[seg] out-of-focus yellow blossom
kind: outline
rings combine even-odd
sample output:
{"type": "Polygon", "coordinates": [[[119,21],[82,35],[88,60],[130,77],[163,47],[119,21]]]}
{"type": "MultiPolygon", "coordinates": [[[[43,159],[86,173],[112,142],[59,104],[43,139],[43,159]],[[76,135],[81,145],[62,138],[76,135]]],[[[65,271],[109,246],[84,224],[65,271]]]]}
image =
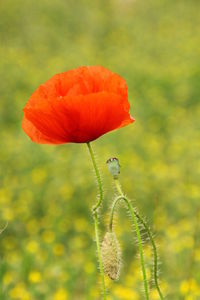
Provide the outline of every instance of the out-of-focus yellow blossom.
{"type": "Polygon", "coordinates": [[[31,271],[29,274],[28,278],[30,282],[34,283],[38,283],[42,281],[42,277],[40,272],[36,271],[31,271]]]}
{"type": "Polygon", "coordinates": [[[11,272],[7,272],[3,277],[3,283],[4,285],[8,285],[12,282],[15,277],[15,276],[16,275],[11,272]]]}
{"type": "Polygon", "coordinates": [[[29,300],[31,299],[29,294],[27,290],[25,289],[25,285],[22,283],[18,283],[15,287],[10,290],[9,295],[11,299],[24,300],[29,300]]]}
{"type": "Polygon", "coordinates": [[[105,284],[108,289],[110,289],[113,285],[114,282],[106,275],[105,278],[105,284]]]}
{"type": "Polygon", "coordinates": [[[115,287],[113,293],[114,291],[114,295],[116,295],[121,300],[131,300],[129,299],[139,300],[139,294],[131,288],[127,288],[120,285],[115,287]]]}
{"type": "Polygon", "coordinates": [[[157,290],[154,288],[150,290],[150,299],[156,300],[160,300],[160,297],[157,290]]]}
{"type": "Polygon", "coordinates": [[[68,298],[68,294],[66,290],[61,288],[60,289],[59,288],[53,296],[53,300],[67,300],[68,298]]]}
{"type": "Polygon", "coordinates": [[[170,239],[176,239],[178,235],[178,233],[177,226],[175,225],[171,225],[166,228],[166,232],[170,239]]]}
{"type": "Polygon", "coordinates": [[[194,295],[195,296],[191,295],[186,295],[184,299],[185,300],[197,300],[196,296],[194,295]]]}
{"type": "Polygon", "coordinates": [[[99,293],[97,289],[96,288],[92,288],[89,293],[90,293],[91,300],[92,299],[97,299],[99,295],[99,293]]]}
{"type": "Polygon", "coordinates": [[[180,290],[181,294],[189,296],[194,293],[194,294],[198,294],[200,297],[200,285],[198,285],[196,281],[193,279],[189,279],[191,280],[185,280],[181,282],[180,286],[180,290]]]}
{"type": "Polygon", "coordinates": [[[27,251],[31,253],[37,253],[38,251],[39,246],[37,242],[33,240],[29,242],[28,243],[26,246],[27,251]]]}
{"type": "Polygon", "coordinates": [[[190,286],[190,285],[189,281],[184,280],[183,282],[182,280],[180,287],[180,291],[182,295],[186,295],[188,293],[190,286]]]}

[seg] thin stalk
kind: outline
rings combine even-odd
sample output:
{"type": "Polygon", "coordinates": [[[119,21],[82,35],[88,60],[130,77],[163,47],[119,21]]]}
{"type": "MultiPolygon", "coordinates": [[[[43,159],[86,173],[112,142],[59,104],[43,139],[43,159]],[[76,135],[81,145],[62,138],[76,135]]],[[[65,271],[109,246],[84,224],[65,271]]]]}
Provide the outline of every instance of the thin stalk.
{"type": "MultiPolygon", "coordinates": [[[[159,286],[158,279],[158,258],[156,245],[154,241],[153,236],[147,224],[144,219],[140,216],[136,210],[134,208],[134,213],[145,229],[147,234],[148,234],[150,241],[151,242],[154,256],[154,267],[153,271],[154,277],[154,282],[159,295],[161,300],[164,300],[164,296],[162,294],[161,290],[159,286]]],[[[112,231],[113,223],[114,212],[116,204],[121,200],[125,200],[124,198],[126,197],[122,196],[118,196],[114,201],[111,210],[109,226],[109,230],[112,231]]]]}
{"type": "Polygon", "coordinates": [[[93,151],[90,143],[87,143],[87,144],[89,151],[92,161],[96,176],[99,192],[99,197],[98,201],[94,207],[93,208],[94,213],[97,210],[101,203],[103,199],[103,190],[101,178],[99,170],[97,166],[95,158],[94,153],[93,151]]]}
{"type": "Polygon", "coordinates": [[[109,227],[109,231],[112,232],[113,230],[113,222],[115,207],[119,200],[124,200],[124,197],[122,196],[117,197],[115,200],[114,200],[112,204],[110,216],[109,227]]]}
{"type": "Polygon", "coordinates": [[[131,216],[132,220],[134,224],[138,241],[138,245],[140,254],[140,257],[141,267],[143,275],[143,280],[145,295],[146,300],[149,300],[149,292],[147,279],[145,267],[143,251],[142,240],[139,228],[137,221],[137,216],[136,218],[135,212],[131,204],[127,198],[125,196],[122,190],[118,179],[116,179],[114,180],[116,188],[121,197],[123,197],[124,201],[125,201],[131,216]]]}
{"type": "Polygon", "coordinates": [[[162,294],[161,290],[159,286],[158,279],[158,258],[156,245],[153,238],[152,234],[148,226],[142,217],[135,211],[135,213],[136,217],[137,217],[144,227],[148,235],[152,245],[154,256],[154,268],[153,272],[154,276],[154,280],[155,286],[159,295],[161,300],[164,300],[164,296],[162,294]]]}
{"type": "Polygon", "coordinates": [[[98,215],[97,211],[102,202],[103,198],[103,191],[100,173],[96,163],[95,157],[90,143],[87,143],[88,148],[96,175],[99,192],[99,196],[98,200],[96,204],[93,208],[93,213],[95,228],[95,236],[97,251],[99,265],[99,269],[100,271],[102,288],[104,300],[106,300],[106,292],[104,275],[102,258],[101,255],[100,241],[99,236],[99,232],[98,215]]]}

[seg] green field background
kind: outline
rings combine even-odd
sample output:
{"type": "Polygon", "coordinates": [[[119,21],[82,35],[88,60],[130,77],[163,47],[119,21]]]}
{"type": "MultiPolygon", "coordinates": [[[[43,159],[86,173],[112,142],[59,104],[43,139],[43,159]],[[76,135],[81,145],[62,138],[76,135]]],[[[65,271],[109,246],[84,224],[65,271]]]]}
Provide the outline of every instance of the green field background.
{"type": "MultiPolygon", "coordinates": [[[[108,158],[115,156],[119,158],[121,166],[120,179],[125,192],[148,221],[155,234],[160,258],[160,277],[162,290],[169,300],[200,300],[200,114],[200,47],[200,2],[196,0],[104,0],[100,1],[68,0],[1,0],[0,5],[0,209],[0,229],[8,222],[7,228],[0,234],[0,300],[87,300],[100,299],[100,286],[94,238],[94,228],[91,210],[96,198],[96,184],[86,144],[69,144],[58,146],[39,145],[31,142],[21,129],[22,110],[29,97],[38,86],[55,74],[83,65],[102,65],[123,76],[127,81],[131,113],[137,121],[131,125],[109,133],[96,140],[93,145],[102,174],[105,198],[101,213],[101,239],[107,230],[109,210],[115,193],[112,180],[105,163],[108,158]]],[[[123,268],[118,282],[111,282],[107,277],[106,282],[109,292],[108,300],[144,300],[135,234],[125,210],[121,206],[115,219],[115,230],[123,252],[123,268]]],[[[151,279],[151,249],[144,235],[145,257],[151,289],[151,300],[159,300],[151,279]]]]}

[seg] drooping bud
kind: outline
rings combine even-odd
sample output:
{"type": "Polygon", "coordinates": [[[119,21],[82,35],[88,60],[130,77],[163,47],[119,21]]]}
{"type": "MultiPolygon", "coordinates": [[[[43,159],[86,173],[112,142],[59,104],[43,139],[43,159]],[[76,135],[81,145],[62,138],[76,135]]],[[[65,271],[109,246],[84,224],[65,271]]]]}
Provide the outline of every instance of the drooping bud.
{"type": "Polygon", "coordinates": [[[107,163],[109,172],[111,173],[114,178],[114,179],[118,179],[118,176],[120,172],[120,168],[119,161],[118,159],[114,157],[115,158],[112,158],[108,159],[106,163],[107,163]]]}
{"type": "Polygon", "coordinates": [[[120,271],[121,265],[121,254],[120,247],[115,234],[114,232],[107,232],[105,235],[103,240],[101,249],[102,253],[102,258],[104,270],[104,273],[108,275],[110,279],[115,280],[119,278],[120,271]]]}

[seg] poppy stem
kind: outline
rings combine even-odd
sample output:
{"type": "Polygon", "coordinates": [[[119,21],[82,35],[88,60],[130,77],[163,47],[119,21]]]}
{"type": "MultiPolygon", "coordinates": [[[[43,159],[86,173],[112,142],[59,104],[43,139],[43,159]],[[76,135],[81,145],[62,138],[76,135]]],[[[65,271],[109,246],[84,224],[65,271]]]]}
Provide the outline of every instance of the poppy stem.
{"type": "Polygon", "coordinates": [[[101,255],[101,251],[99,235],[99,231],[98,214],[98,209],[102,202],[103,198],[103,190],[101,178],[100,174],[95,158],[94,153],[93,151],[90,143],[87,143],[88,148],[91,158],[95,172],[96,177],[98,186],[99,194],[98,200],[96,204],[92,209],[93,213],[95,228],[95,236],[97,251],[99,266],[101,278],[103,295],[104,296],[104,300],[106,300],[106,292],[104,275],[102,258],[101,255]]]}
{"type": "Polygon", "coordinates": [[[96,177],[99,191],[99,195],[98,199],[99,198],[97,203],[96,204],[93,208],[93,212],[97,211],[98,207],[100,206],[103,199],[103,190],[101,178],[99,170],[97,166],[95,158],[94,153],[93,151],[90,143],[87,143],[87,144],[89,151],[92,161],[95,172],[96,177]]]}
{"type": "MultiPolygon", "coordinates": [[[[135,228],[138,241],[139,250],[140,254],[140,259],[143,276],[143,280],[144,286],[145,296],[146,300],[149,300],[149,292],[147,279],[145,267],[144,256],[143,251],[142,240],[140,232],[138,223],[137,222],[137,217],[133,208],[130,202],[124,194],[121,187],[119,180],[116,177],[114,180],[116,188],[120,196],[116,199],[113,205],[112,209],[114,209],[115,205],[119,199],[123,199],[126,203],[128,209],[130,213],[132,221],[133,221],[135,228]]],[[[112,224],[113,212],[112,210],[111,215],[110,224],[109,229],[112,230],[112,224]]]]}

